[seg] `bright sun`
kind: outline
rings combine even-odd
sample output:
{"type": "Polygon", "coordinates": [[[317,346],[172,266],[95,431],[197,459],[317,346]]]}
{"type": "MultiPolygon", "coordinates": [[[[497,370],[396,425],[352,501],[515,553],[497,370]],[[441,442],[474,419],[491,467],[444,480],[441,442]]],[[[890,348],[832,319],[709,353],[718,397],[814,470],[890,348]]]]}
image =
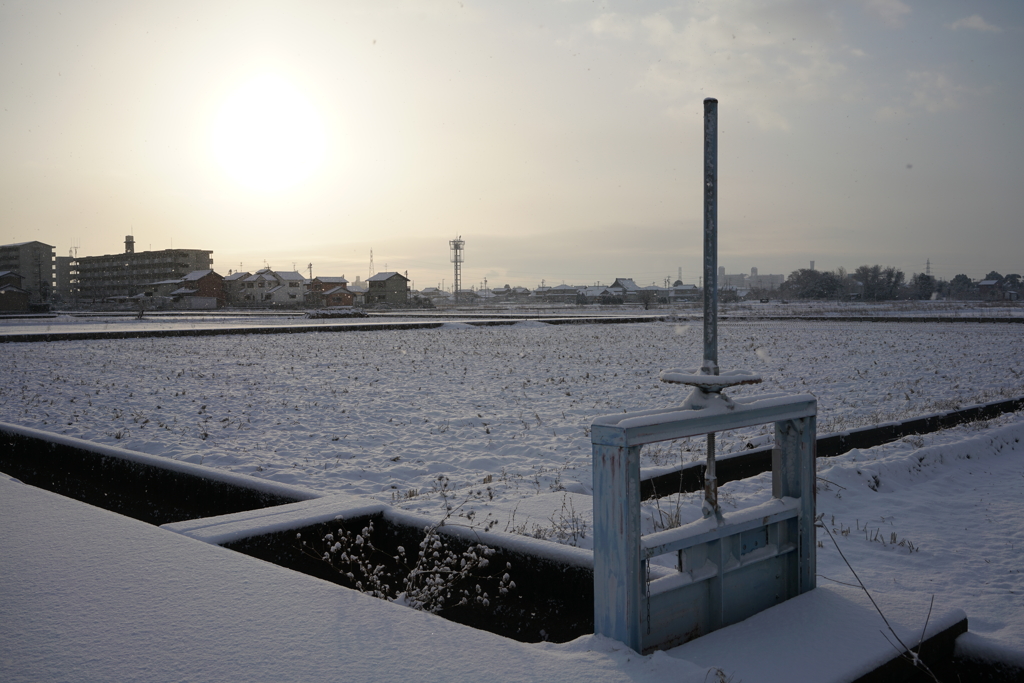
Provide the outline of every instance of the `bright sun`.
{"type": "Polygon", "coordinates": [[[308,99],[293,85],[283,78],[269,74],[254,78],[236,90],[226,99],[215,120],[212,141],[215,156],[223,168],[235,181],[252,190],[270,192],[291,188],[308,178],[323,162],[326,150],[326,134],[322,120],[308,99]]]}

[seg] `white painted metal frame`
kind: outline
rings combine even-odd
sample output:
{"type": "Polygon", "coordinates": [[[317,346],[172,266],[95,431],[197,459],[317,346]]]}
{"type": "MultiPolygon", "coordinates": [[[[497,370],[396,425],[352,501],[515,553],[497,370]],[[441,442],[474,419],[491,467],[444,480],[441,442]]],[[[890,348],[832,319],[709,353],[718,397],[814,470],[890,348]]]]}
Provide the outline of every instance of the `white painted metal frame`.
{"type": "Polygon", "coordinates": [[[665,409],[602,417],[593,422],[595,632],[621,641],[639,653],[670,647],[744,618],[815,587],[815,476],[816,398],[806,395],[783,397],[734,398],[734,410],[665,409]],[[701,520],[678,528],[644,536],[640,532],[640,450],[644,444],[767,423],[775,422],[775,447],[773,451],[773,499],[762,505],[701,520]],[[679,573],[648,582],[647,563],[655,556],[676,553],[679,573]]]}

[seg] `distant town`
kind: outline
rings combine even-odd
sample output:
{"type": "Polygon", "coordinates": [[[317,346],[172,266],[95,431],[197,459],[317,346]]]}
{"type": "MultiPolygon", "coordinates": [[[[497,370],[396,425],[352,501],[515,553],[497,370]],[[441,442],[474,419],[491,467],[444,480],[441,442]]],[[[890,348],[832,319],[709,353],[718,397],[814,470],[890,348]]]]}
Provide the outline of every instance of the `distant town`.
{"type": "MultiPolygon", "coordinates": [[[[630,277],[615,277],[609,285],[514,286],[442,289],[437,287],[411,289],[409,272],[387,271],[349,281],[343,274],[313,276],[311,266],[308,274],[263,268],[253,272],[229,270],[225,275],[213,270],[212,250],[176,249],[136,252],[133,236],[128,235],[121,254],[58,257],[54,246],[37,241],[0,245],[0,312],[22,312],[60,310],[207,310],[223,308],[262,309],[322,309],[345,308],[397,309],[509,304],[578,306],[638,304],[648,308],[699,300],[702,294],[701,285],[666,279],[663,285],[640,286],[630,277]]],[[[818,271],[811,266],[788,274],[759,274],[756,267],[744,274],[729,274],[720,266],[717,279],[720,301],[790,299],[849,300],[950,299],[994,301],[1018,301],[1022,276],[992,272],[976,280],[962,273],[948,281],[935,278],[929,272],[913,274],[908,281],[902,271],[889,267],[863,265],[852,271],[818,271]]]]}

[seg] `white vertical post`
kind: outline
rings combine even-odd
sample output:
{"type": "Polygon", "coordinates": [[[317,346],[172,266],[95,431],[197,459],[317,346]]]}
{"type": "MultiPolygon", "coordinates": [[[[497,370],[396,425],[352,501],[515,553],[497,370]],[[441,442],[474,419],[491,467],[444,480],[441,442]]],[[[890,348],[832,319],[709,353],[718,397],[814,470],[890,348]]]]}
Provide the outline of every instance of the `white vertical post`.
{"type": "Polygon", "coordinates": [[[797,592],[802,594],[816,586],[816,556],[814,522],[816,486],[816,416],[775,422],[775,446],[772,453],[773,498],[790,497],[799,498],[801,502],[801,513],[798,519],[798,542],[799,572],[797,592]]]}
{"type": "Polygon", "coordinates": [[[595,498],[594,517],[594,606],[595,632],[620,641],[640,653],[642,644],[641,630],[644,577],[640,551],[640,527],[639,446],[613,446],[593,443],[594,494],[595,498]]]}

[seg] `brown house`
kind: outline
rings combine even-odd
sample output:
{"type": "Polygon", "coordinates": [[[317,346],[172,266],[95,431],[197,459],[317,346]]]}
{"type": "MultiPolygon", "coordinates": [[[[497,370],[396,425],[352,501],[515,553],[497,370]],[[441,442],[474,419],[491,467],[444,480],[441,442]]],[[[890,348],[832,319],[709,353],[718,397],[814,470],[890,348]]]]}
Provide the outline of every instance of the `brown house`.
{"type": "Polygon", "coordinates": [[[21,288],[22,275],[9,271],[0,271],[0,312],[29,312],[30,292],[21,288]]]}

